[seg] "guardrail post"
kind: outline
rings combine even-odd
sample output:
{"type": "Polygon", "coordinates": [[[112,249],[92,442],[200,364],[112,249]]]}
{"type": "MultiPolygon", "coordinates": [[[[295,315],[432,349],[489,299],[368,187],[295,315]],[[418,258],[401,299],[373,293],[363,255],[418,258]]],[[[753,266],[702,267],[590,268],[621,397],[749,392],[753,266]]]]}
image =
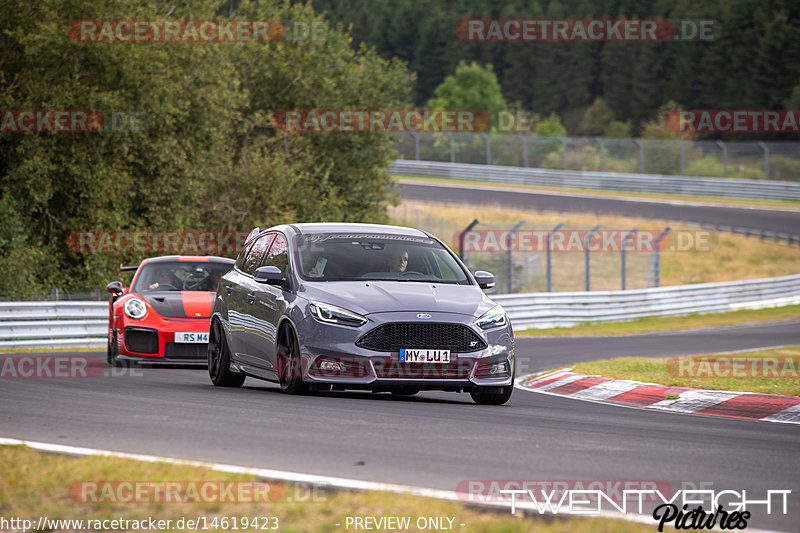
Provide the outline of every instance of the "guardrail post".
{"type": "Polygon", "coordinates": [[[640,157],[640,174],[644,174],[645,165],[645,161],[644,144],[640,139],[633,139],[634,143],[639,147],[640,157]]]}
{"type": "Polygon", "coordinates": [[[466,233],[479,223],[479,219],[474,219],[461,233],[459,240],[459,256],[461,260],[465,263],[468,269],[470,269],[469,261],[466,255],[465,247],[465,243],[466,233]]]}
{"type": "Polygon", "coordinates": [[[553,233],[557,232],[560,228],[564,226],[564,223],[561,223],[556,226],[548,233],[546,241],[547,273],[547,292],[552,292],[552,281],[551,258],[551,238],[553,233]]]}
{"type": "Polygon", "coordinates": [[[455,143],[454,136],[452,132],[445,132],[448,137],[450,141],[450,161],[451,163],[455,163],[455,143]]]}
{"type": "Polygon", "coordinates": [[[601,150],[601,171],[605,173],[606,167],[606,157],[605,144],[602,138],[601,137],[597,137],[594,139],[596,139],[600,146],[601,150]]]}
{"type": "Polygon", "coordinates": [[[557,136],[558,139],[562,142],[563,152],[563,162],[564,170],[568,170],[567,157],[567,145],[566,138],[562,136],[557,136]]]}
{"type": "Polygon", "coordinates": [[[507,285],[509,294],[513,293],[513,263],[512,250],[511,245],[513,236],[520,227],[526,223],[525,221],[520,221],[511,229],[507,236],[507,267],[508,281],[507,285]]]}
{"type": "Polygon", "coordinates": [[[676,138],[676,142],[679,144],[680,148],[680,160],[681,176],[685,176],[685,145],[684,141],[677,139],[676,138]]]}
{"type": "Polygon", "coordinates": [[[410,132],[410,133],[414,139],[415,149],[415,159],[416,161],[420,161],[420,144],[419,133],[415,132],[410,132]]]}
{"type": "Polygon", "coordinates": [[[480,133],[481,137],[484,139],[486,147],[486,163],[487,165],[491,165],[491,141],[489,135],[485,133],[480,133]]]}
{"type": "Polygon", "coordinates": [[[519,134],[518,136],[520,137],[522,141],[523,153],[523,160],[524,168],[528,168],[529,164],[529,161],[527,147],[527,142],[528,140],[526,135],[519,134]]]}
{"type": "Polygon", "coordinates": [[[769,173],[769,150],[765,143],[761,141],[759,141],[757,146],[761,147],[764,152],[764,159],[765,179],[770,180],[769,173]]]}
{"type": "Polygon", "coordinates": [[[635,234],[639,229],[635,228],[624,236],[621,242],[621,289],[626,291],[626,241],[635,234]]]}
{"type": "Polygon", "coordinates": [[[602,225],[598,224],[584,236],[585,265],[585,289],[587,292],[591,290],[590,287],[590,258],[589,241],[594,233],[595,235],[602,225]]]}
{"type": "Polygon", "coordinates": [[[723,156],[723,177],[726,178],[728,177],[728,171],[727,173],[728,168],[727,164],[728,156],[728,152],[727,147],[723,141],[719,140],[715,143],[721,148],[723,156]]]}

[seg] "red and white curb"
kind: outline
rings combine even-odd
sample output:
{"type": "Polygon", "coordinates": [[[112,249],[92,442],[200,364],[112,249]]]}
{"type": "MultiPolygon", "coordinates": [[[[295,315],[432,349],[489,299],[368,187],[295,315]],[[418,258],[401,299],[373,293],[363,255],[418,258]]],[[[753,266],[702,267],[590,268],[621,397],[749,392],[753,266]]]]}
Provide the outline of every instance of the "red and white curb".
{"type": "Polygon", "coordinates": [[[669,387],[661,385],[628,380],[620,380],[599,376],[593,376],[574,373],[568,368],[518,379],[516,387],[523,390],[622,406],[685,413],[775,422],[800,424],[800,397],[726,391],[715,391],[678,387],[669,387]]]}

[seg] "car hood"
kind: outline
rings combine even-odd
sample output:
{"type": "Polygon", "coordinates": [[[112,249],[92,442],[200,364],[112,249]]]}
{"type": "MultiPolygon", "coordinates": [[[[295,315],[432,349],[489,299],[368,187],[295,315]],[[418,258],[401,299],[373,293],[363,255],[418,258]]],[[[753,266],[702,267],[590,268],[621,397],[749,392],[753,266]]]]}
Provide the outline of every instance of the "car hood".
{"type": "Polygon", "coordinates": [[[214,297],[214,293],[205,291],[160,291],[142,295],[142,296],[153,309],[160,315],[167,318],[209,318],[211,315],[214,297]]]}
{"type": "Polygon", "coordinates": [[[477,287],[463,285],[389,281],[349,282],[319,282],[306,284],[303,296],[308,299],[342,307],[363,315],[386,312],[444,312],[476,316],[480,316],[495,305],[477,287]]]}

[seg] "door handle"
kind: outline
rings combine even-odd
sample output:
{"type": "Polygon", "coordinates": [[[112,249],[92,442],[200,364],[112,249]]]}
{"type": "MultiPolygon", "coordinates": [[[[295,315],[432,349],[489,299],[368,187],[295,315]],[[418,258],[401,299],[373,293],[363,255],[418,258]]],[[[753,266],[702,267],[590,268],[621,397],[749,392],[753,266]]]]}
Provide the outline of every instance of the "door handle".
{"type": "Polygon", "coordinates": [[[233,286],[231,285],[225,285],[226,292],[230,295],[233,290],[233,286]]]}
{"type": "Polygon", "coordinates": [[[253,292],[247,294],[248,299],[250,304],[254,303],[256,296],[253,292]]]}

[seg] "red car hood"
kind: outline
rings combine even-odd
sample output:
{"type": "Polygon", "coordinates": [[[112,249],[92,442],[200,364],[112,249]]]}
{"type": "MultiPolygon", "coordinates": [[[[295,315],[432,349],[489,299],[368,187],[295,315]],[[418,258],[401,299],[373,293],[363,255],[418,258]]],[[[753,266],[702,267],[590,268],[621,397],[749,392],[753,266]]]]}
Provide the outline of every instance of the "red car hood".
{"type": "Polygon", "coordinates": [[[214,293],[205,291],[162,291],[147,294],[142,296],[153,309],[160,315],[167,318],[209,318],[212,312],[214,293]]]}

